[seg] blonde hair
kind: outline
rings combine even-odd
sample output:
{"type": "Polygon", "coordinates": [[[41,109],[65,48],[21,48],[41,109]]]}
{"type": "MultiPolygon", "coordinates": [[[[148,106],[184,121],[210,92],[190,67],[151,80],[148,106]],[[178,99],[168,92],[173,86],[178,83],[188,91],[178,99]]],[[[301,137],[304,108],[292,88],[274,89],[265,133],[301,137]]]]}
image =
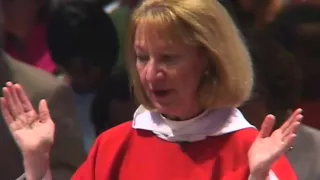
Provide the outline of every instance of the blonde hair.
{"type": "Polygon", "coordinates": [[[238,31],[232,20],[222,5],[218,2],[214,0],[145,0],[134,12],[132,16],[130,33],[128,47],[128,67],[131,78],[135,96],[140,103],[149,109],[153,109],[153,105],[148,98],[141,84],[135,64],[136,60],[136,55],[134,51],[134,41],[135,31],[138,24],[143,23],[151,24],[153,30],[159,31],[161,35],[172,40],[178,40],[188,44],[195,45],[203,50],[209,61],[207,70],[201,83],[198,90],[199,94],[199,101],[203,107],[212,109],[230,107],[236,107],[240,105],[249,98],[253,84],[253,73],[250,56],[238,31]]]}

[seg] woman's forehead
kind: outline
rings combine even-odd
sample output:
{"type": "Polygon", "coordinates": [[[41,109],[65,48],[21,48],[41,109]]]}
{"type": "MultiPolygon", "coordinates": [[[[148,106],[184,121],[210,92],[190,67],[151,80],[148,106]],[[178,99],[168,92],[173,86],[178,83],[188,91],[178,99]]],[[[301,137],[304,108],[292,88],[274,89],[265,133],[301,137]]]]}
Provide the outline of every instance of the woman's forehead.
{"type": "Polygon", "coordinates": [[[184,39],[179,35],[176,33],[174,29],[159,27],[159,25],[142,23],[143,24],[138,24],[136,30],[134,37],[134,46],[137,48],[145,47],[151,45],[164,48],[169,48],[169,49],[177,46],[181,46],[185,45],[184,39]]]}
{"type": "Polygon", "coordinates": [[[178,39],[177,36],[178,35],[174,27],[166,26],[161,26],[161,24],[159,24],[148,22],[143,22],[145,23],[141,23],[137,24],[136,28],[135,39],[154,39],[152,38],[161,39],[170,42],[178,39]]]}

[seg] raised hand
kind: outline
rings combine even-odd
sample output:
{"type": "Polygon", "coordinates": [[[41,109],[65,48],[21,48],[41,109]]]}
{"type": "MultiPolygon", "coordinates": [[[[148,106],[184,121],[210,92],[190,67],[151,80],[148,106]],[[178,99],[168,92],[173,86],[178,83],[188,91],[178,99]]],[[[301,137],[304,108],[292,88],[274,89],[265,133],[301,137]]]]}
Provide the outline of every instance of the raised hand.
{"type": "Polygon", "coordinates": [[[296,133],[301,121],[302,117],[301,112],[302,114],[302,109],[297,109],[281,127],[273,132],[272,131],[275,122],[275,118],[272,114],[267,116],[262,124],[261,129],[258,136],[252,145],[248,153],[249,164],[250,170],[252,175],[262,176],[267,175],[272,166],[275,161],[279,159],[279,157],[289,150],[296,136],[296,133]]]}
{"type": "Polygon", "coordinates": [[[49,153],[54,140],[54,135],[55,127],[53,122],[50,116],[46,101],[42,100],[40,101],[38,114],[34,109],[24,91],[22,87],[18,84],[13,84],[9,81],[3,89],[3,94],[5,96],[1,98],[1,108],[3,116],[8,126],[10,131],[22,153],[25,156],[42,156],[49,153]]]}

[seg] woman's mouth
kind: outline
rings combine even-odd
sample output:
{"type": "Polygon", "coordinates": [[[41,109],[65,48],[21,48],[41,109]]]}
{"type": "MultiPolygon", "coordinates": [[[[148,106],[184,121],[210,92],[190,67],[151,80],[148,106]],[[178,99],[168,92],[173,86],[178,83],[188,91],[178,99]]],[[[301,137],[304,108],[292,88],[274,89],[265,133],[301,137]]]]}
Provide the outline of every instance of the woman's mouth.
{"type": "Polygon", "coordinates": [[[151,91],[154,96],[159,97],[164,97],[168,95],[171,91],[172,90],[153,90],[151,91]]]}

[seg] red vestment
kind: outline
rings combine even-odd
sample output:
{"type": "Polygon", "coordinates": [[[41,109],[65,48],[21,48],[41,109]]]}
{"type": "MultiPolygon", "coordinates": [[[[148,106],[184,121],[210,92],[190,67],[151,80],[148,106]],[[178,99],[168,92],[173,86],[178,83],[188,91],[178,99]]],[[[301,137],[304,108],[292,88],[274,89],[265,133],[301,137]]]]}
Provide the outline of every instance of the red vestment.
{"type": "MultiPolygon", "coordinates": [[[[150,131],[133,129],[130,121],[112,129],[100,135],[96,141],[87,159],[74,175],[72,180],[248,180],[249,172],[247,153],[258,132],[253,128],[248,128],[219,136],[212,136],[200,141],[188,143],[176,143],[163,140],[159,138],[150,131]]],[[[297,180],[295,174],[285,157],[281,157],[274,165],[272,169],[279,180],[297,180]]]]}

